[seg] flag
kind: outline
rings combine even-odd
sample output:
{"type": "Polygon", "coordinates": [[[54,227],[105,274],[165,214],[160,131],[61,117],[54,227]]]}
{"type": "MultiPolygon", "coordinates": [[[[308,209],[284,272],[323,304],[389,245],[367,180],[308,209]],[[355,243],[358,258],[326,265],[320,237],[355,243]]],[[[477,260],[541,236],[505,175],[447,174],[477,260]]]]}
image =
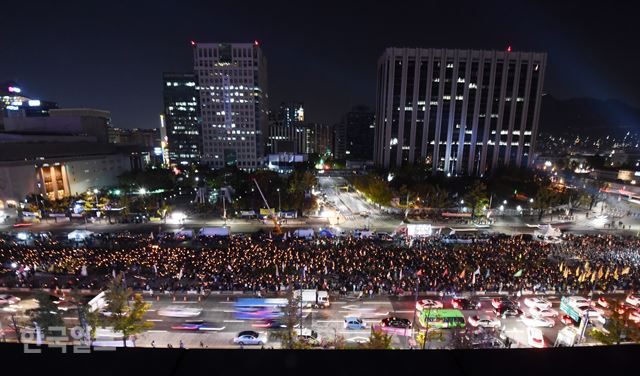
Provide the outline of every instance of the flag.
{"type": "Polygon", "coordinates": [[[485,276],[485,279],[489,277],[490,273],[490,269],[487,269],[485,276]]]}
{"type": "Polygon", "coordinates": [[[401,280],[403,277],[403,271],[401,268],[399,274],[399,279],[401,280]]]}
{"type": "Polygon", "coordinates": [[[158,274],[157,265],[155,264],[153,266],[155,276],[156,275],[158,274]]]}
{"type": "Polygon", "coordinates": [[[596,273],[592,273],[591,280],[589,281],[593,284],[595,281],[596,277],[596,273]]]}
{"type": "Polygon", "coordinates": [[[114,268],[112,271],[113,278],[115,279],[116,277],[116,272],[114,268]]]}
{"type": "Polygon", "coordinates": [[[588,260],[585,265],[585,270],[590,270],[590,265],[588,260]]]}
{"type": "Polygon", "coordinates": [[[618,269],[617,266],[614,272],[613,276],[615,280],[618,280],[619,276],[618,278],[618,269]]]}
{"type": "Polygon", "coordinates": [[[563,272],[563,262],[561,262],[559,266],[559,271],[562,272],[563,272]]]}
{"type": "Polygon", "coordinates": [[[448,275],[449,274],[448,269],[449,268],[445,268],[445,271],[443,273],[443,277],[448,275]]]}
{"type": "Polygon", "coordinates": [[[628,266],[626,267],[622,270],[621,275],[624,275],[629,274],[630,270],[630,267],[628,266]]]}
{"type": "Polygon", "coordinates": [[[474,276],[476,275],[480,275],[480,267],[478,267],[476,271],[473,272],[474,276]]]}
{"type": "Polygon", "coordinates": [[[183,268],[184,270],[183,266],[180,270],[179,274],[177,275],[177,279],[180,280],[182,278],[183,274],[183,268]]]}
{"type": "Polygon", "coordinates": [[[568,278],[569,273],[569,269],[567,268],[565,268],[564,275],[565,280],[567,278],[568,278]]]}
{"type": "Polygon", "coordinates": [[[607,279],[610,273],[610,270],[608,266],[605,274],[605,279],[607,279]]]}
{"type": "Polygon", "coordinates": [[[459,278],[465,278],[466,273],[466,269],[464,270],[460,273],[459,278]]]}
{"type": "Polygon", "coordinates": [[[512,276],[516,277],[521,277],[523,272],[523,269],[521,269],[512,276]]]}
{"type": "Polygon", "coordinates": [[[87,266],[85,265],[83,265],[81,269],[81,276],[86,277],[87,277],[88,273],[87,270],[87,266]]]}
{"type": "Polygon", "coordinates": [[[423,272],[422,274],[422,269],[421,269],[415,274],[418,276],[422,276],[423,272]]]}
{"type": "Polygon", "coordinates": [[[602,278],[604,274],[603,267],[601,266],[597,274],[597,278],[599,279],[603,279],[602,278]]]}
{"type": "Polygon", "coordinates": [[[474,272],[472,276],[472,280],[471,284],[474,285],[475,285],[476,277],[476,273],[474,272]]]}
{"type": "Polygon", "coordinates": [[[276,263],[275,268],[275,276],[278,277],[279,277],[278,265],[276,263]]]}
{"type": "Polygon", "coordinates": [[[580,273],[580,269],[579,265],[576,269],[575,275],[579,275],[580,273]]]}

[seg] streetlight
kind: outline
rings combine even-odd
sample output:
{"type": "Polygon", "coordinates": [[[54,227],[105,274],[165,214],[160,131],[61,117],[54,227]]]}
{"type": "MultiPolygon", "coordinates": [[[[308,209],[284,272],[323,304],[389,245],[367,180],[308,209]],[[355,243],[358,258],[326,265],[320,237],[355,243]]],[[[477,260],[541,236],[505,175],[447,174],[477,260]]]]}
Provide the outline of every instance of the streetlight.
{"type": "Polygon", "coordinates": [[[507,204],[507,200],[504,200],[503,203],[505,206],[507,204]]]}
{"type": "Polygon", "coordinates": [[[96,208],[98,205],[98,195],[99,191],[98,189],[94,189],[93,192],[95,194],[96,208]]]}
{"type": "Polygon", "coordinates": [[[280,215],[281,211],[281,201],[280,188],[277,188],[278,196],[278,212],[280,215]]]}
{"type": "Polygon", "coordinates": [[[145,188],[140,188],[139,190],[139,194],[144,195],[148,192],[147,191],[145,188]]]}
{"type": "Polygon", "coordinates": [[[534,201],[534,199],[532,198],[530,198],[529,202],[532,204],[534,201]]]}

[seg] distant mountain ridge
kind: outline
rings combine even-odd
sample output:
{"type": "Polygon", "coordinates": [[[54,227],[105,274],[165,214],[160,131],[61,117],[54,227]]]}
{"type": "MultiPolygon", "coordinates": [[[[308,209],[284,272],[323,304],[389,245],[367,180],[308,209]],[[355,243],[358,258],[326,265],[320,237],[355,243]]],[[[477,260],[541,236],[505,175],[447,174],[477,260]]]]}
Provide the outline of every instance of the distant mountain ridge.
{"type": "Polygon", "coordinates": [[[542,105],[539,126],[539,131],[556,135],[567,134],[584,134],[588,133],[592,135],[619,135],[631,131],[632,133],[640,131],[640,110],[625,103],[617,100],[603,100],[592,98],[575,98],[564,100],[557,99],[549,95],[544,95],[542,101],[542,105]]]}

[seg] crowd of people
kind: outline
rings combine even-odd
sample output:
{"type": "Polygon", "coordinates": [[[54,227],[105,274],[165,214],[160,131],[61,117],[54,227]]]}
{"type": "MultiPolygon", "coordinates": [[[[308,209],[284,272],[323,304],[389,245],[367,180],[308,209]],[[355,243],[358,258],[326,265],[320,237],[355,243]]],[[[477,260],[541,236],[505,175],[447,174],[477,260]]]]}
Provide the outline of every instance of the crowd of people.
{"type": "Polygon", "coordinates": [[[511,291],[528,290],[541,291],[634,290],[638,287],[640,264],[640,238],[609,235],[569,235],[560,244],[548,244],[516,237],[493,237],[469,244],[445,244],[437,237],[410,241],[399,239],[389,241],[347,238],[301,240],[297,239],[277,239],[265,234],[255,234],[186,245],[163,243],[144,235],[97,239],[90,244],[76,245],[48,242],[26,245],[7,240],[0,240],[0,260],[4,268],[0,284],[10,287],[71,287],[101,289],[117,273],[123,272],[127,285],[133,288],[158,291],[213,290],[281,291],[289,286],[326,289],[336,293],[363,291],[369,294],[393,294],[415,290],[417,284],[420,290],[453,293],[467,291],[511,291]]]}

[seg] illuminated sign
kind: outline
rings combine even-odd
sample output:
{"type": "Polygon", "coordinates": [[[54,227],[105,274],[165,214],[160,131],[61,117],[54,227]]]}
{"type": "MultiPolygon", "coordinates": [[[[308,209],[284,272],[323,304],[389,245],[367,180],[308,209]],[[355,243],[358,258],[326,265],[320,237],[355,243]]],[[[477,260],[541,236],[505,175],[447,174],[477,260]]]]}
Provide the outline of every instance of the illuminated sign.
{"type": "Polygon", "coordinates": [[[430,236],[432,233],[432,226],[428,224],[408,224],[407,227],[407,232],[408,236],[413,237],[421,237],[430,236]]]}
{"type": "Polygon", "coordinates": [[[28,103],[29,106],[34,107],[39,106],[41,105],[41,101],[39,100],[29,100],[28,103]]]}
{"type": "Polygon", "coordinates": [[[21,91],[21,89],[17,87],[9,86],[8,89],[9,92],[20,93],[21,91]]]}

